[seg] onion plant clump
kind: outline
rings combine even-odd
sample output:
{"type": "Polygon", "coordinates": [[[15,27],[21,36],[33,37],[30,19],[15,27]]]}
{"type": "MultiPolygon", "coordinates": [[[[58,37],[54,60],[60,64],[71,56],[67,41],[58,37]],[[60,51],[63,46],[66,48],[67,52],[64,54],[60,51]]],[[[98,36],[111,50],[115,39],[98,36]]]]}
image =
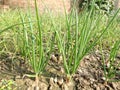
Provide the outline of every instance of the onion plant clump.
{"type": "Polygon", "coordinates": [[[70,80],[73,75],[74,75],[78,68],[80,63],[83,58],[96,44],[102,36],[108,29],[111,24],[119,11],[117,12],[116,13],[113,17],[107,24],[104,28],[101,28],[101,32],[96,32],[99,26],[100,26],[99,23],[100,23],[103,16],[104,15],[96,15],[96,13],[94,11],[94,1],[92,7],[90,11],[85,11],[80,14],[82,15],[79,15],[77,10],[76,8],[72,10],[71,14],[67,15],[67,14],[65,15],[66,19],[65,24],[66,22],[66,30],[63,35],[62,28],[62,26],[60,25],[56,28],[55,22],[53,20],[52,24],[53,23],[54,30],[56,34],[57,42],[59,50],[63,57],[64,67],[67,79],[70,80]]]}
{"type": "MultiPolygon", "coordinates": [[[[30,9],[27,15],[28,21],[28,23],[25,23],[24,17],[21,13],[20,15],[22,23],[23,28],[22,32],[23,38],[23,52],[22,52],[29,61],[29,63],[33,70],[35,74],[33,75],[29,75],[25,74],[25,76],[31,77],[35,77],[36,85],[38,88],[39,76],[41,75],[45,68],[48,62],[50,55],[50,53],[52,49],[51,49],[53,44],[51,38],[47,39],[48,40],[43,39],[45,38],[43,31],[44,30],[42,21],[40,15],[38,11],[37,2],[37,0],[34,0],[35,2],[36,19],[37,25],[37,31],[33,25],[33,22],[31,18],[30,9]],[[27,30],[26,26],[30,28],[27,30]],[[46,43],[43,43],[44,42],[46,43]]],[[[50,33],[49,36],[50,37],[50,33]]]]}
{"type": "MultiPolygon", "coordinates": [[[[50,54],[52,50],[54,39],[54,33],[52,36],[52,32],[54,31],[50,31],[52,26],[53,25],[48,26],[49,28],[49,32],[46,31],[47,26],[46,23],[49,23],[49,19],[47,18],[47,21],[45,18],[47,17],[42,18],[43,17],[39,14],[37,4],[37,0],[33,0],[35,1],[35,7],[36,15],[35,13],[36,19],[37,20],[33,20],[33,19],[32,15],[30,11],[30,8],[28,8],[29,10],[25,16],[19,9],[20,20],[17,21],[21,21],[16,23],[15,23],[10,26],[8,26],[2,30],[0,30],[0,35],[5,32],[12,30],[13,28],[16,29],[14,33],[17,35],[17,39],[16,39],[18,43],[16,44],[20,44],[18,46],[18,51],[19,49],[21,54],[22,52],[22,54],[25,58],[25,59],[29,60],[29,64],[33,70],[34,74],[32,75],[25,74],[25,76],[31,77],[35,77],[36,79],[36,86],[38,86],[39,75],[41,75],[45,68],[49,59],[50,55],[50,54]],[[46,21],[43,20],[45,19],[46,21]],[[27,18],[27,22],[26,20],[27,18]],[[37,24],[37,28],[36,26],[37,24]],[[46,27],[44,27],[45,25],[46,27]],[[46,34],[47,32],[47,36],[46,34]]],[[[29,2],[29,0],[28,0],[28,4],[29,2]]],[[[17,16],[18,18],[18,15],[17,16]]]]}
{"type": "Polygon", "coordinates": [[[0,35],[5,32],[10,31],[8,30],[12,30],[12,28],[16,29],[18,30],[13,30],[16,32],[13,32],[17,35],[17,39],[16,39],[18,43],[17,42],[18,47],[18,51],[19,49],[21,54],[22,53],[23,57],[24,56],[26,60],[29,60],[29,64],[32,69],[32,70],[34,74],[30,75],[31,74],[26,74],[23,76],[34,77],[35,77],[36,85],[38,88],[39,77],[43,72],[48,62],[50,55],[50,54],[52,50],[54,39],[54,33],[52,36],[52,32],[54,31],[50,31],[52,26],[53,25],[48,26],[48,27],[46,26],[49,22],[48,18],[47,21],[44,15],[44,18],[39,14],[37,4],[37,0],[35,0],[35,9],[36,13],[35,16],[36,20],[33,20],[33,19],[32,15],[30,11],[30,7],[29,10],[25,16],[19,9],[20,20],[19,21],[21,22],[17,22],[17,23],[10,26],[8,26],[2,30],[0,30],[0,35]],[[49,28],[49,32],[46,31],[48,30],[44,30],[48,28],[49,28]],[[43,20],[45,19],[46,21],[43,20]],[[44,27],[45,26],[47,27],[44,27]]]}
{"type": "MultiPolygon", "coordinates": [[[[120,81],[120,80],[116,80],[115,78],[117,74],[118,77],[120,74],[120,72],[117,70],[120,66],[120,62],[116,63],[117,60],[116,59],[117,54],[120,49],[120,40],[118,40],[118,42],[117,40],[113,46],[110,51],[109,57],[106,61],[105,58],[102,52],[102,56],[103,64],[104,74],[106,82],[115,81],[120,81]]],[[[101,48],[102,50],[102,45],[101,48]]]]}

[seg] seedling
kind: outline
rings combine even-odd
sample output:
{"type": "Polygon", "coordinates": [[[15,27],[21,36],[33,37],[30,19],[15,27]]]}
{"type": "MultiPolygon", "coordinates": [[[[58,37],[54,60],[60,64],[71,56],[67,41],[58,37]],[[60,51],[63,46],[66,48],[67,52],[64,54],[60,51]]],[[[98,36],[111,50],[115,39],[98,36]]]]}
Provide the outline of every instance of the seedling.
{"type": "MultiPolygon", "coordinates": [[[[106,61],[104,56],[102,52],[103,65],[105,80],[107,82],[116,81],[120,81],[120,80],[116,80],[115,78],[117,74],[117,76],[120,75],[120,72],[117,70],[120,66],[120,62],[116,63],[116,57],[118,50],[119,52],[120,46],[120,41],[116,41],[114,45],[113,46],[113,47],[110,52],[109,57],[107,60],[108,61],[106,61]]],[[[102,48],[101,47],[101,49],[102,49],[102,48]]]]}

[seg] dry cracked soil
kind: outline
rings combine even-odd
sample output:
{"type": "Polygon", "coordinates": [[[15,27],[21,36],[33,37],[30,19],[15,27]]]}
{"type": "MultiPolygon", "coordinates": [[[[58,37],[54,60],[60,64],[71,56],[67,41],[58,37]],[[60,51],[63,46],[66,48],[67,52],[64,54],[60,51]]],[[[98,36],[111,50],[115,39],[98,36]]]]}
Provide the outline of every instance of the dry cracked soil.
{"type": "MultiPolygon", "coordinates": [[[[120,82],[106,82],[105,79],[104,75],[101,55],[99,51],[95,51],[97,52],[93,52],[85,56],[81,62],[79,67],[77,71],[70,82],[68,83],[66,79],[65,80],[65,75],[63,67],[63,64],[61,60],[62,59],[60,55],[57,54],[53,55],[52,56],[48,63],[48,64],[44,72],[40,77],[39,84],[39,90],[120,90],[120,82]]],[[[26,73],[27,74],[34,74],[27,61],[18,54],[6,53],[1,53],[0,56],[0,81],[4,80],[2,79],[8,80],[12,80],[17,84],[11,88],[13,88],[13,90],[35,90],[34,88],[35,84],[34,82],[34,78],[24,77],[26,73]]],[[[116,58],[116,64],[119,63],[120,63],[120,56],[119,54],[116,58]]],[[[120,75],[116,75],[114,79],[120,80],[120,75]]],[[[106,50],[105,53],[106,61],[108,58],[108,53],[106,50]]],[[[119,71],[120,70],[120,66],[116,69],[119,71]]]]}

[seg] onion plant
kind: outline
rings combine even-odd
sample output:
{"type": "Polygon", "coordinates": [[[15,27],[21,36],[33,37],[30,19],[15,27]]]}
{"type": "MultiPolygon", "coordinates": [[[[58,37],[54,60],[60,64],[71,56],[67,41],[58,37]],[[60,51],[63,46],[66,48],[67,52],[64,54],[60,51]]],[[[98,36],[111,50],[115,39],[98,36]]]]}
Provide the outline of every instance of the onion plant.
{"type": "MultiPolygon", "coordinates": [[[[50,35],[44,35],[47,33],[45,29],[47,28],[43,28],[44,23],[43,23],[42,19],[43,20],[42,16],[39,14],[37,4],[37,0],[33,0],[35,1],[35,7],[36,15],[35,13],[36,19],[37,20],[33,20],[33,18],[34,17],[30,16],[34,14],[31,14],[30,9],[29,11],[25,17],[24,16],[19,10],[20,20],[21,21],[17,23],[7,27],[2,30],[0,30],[0,35],[5,32],[12,29],[12,28],[17,26],[18,28],[18,29],[14,31],[16,31],[18,36],[17,39],[19,36],[19,41],[18,41],[20,45],[18,45],[18,47],[21,51],[22,49],[22,55],[26,57],[27,60],[29,60],[29,64],[31,67],[34,74],[30,75],[32,74],[25,74],[25,76],[31,77],[35,77],[36,82],[36,86],[38,87],[39,77],[43,72],[48,62],[50,55],[50,54],[52,50],[54,37],[50,34],[54,31],[52,31],[48,34],[50,35]],[[22,30],[21,28],[22,25],[22,30]],[[37,24],[37,28],[36,26],[37,24]],[[47,37],[47,41],[46,39],[47,37]]],[[[47,21],[43,21],[46,23],[47,23],[47,21]]],[[[51,25],[49,29],[51,30],[51,25]]]]}
{"type": "Polygon", "coordinates": [[[18,46],[23,57],[24,55],[25,57],[26,58],[29,51],[28,50],[29,46],[28,43],[29,45],[28,40],[28,29],[26,28],[28,23],[26,24],[24,23],[25,21],[24,15],[22,14],[20,10],[19,9],[19,13],[22,24],[22,28],[23,26],[22,30],[21,30],[16,31],[18,32],[18,38],[17,36],[18,40],[17,38],[18,44],[18,46]],[[20,42],[21,40],[22,42],[23,43],[20,42]],[[22,36],[21,34],[22,32],[22,36]]]}
{"type": "MultiPolygon", "coordinates": [[[[104,56],[102,52],[102,56],[103,64],[104,74],[106,82],[113,81],[120,81],[120,80],[116,80],[115,78],[117,74],[118,77],[120,74],[120,72],[116,69],[120,67],[120,62],[116,63],[116,57],[117,53],[120,49],[120,40],[119,40],[117,41],[116,41],[114,45],[113,46],[113,47],[110,51],[109,58],[106,60],[108,61],[106,61],[104,56]]],[[[102,50],[102,45],[101,48],[102,50]]]]}
{"type": "MultiPolygon", "coordinates": [[[[38,87],[39,77],[39,75],[41,75],[45,68],[49,59],[50,53],[52,49],[51,49],[53,44],[51,43],[54,41],[48,41],[50,40],[49,38],[46,42],[46,46],[43,42],[43,37],[46,37],[44,36],[43,36],[43,32],[44,28],[42,26],[42,21],[39,14],[37,4],[37,0],[34,0],[35,4],[36,17],[37,25],[37,31],[34,30],[33,24],[31,19],[31,15],[30,13],[26,16],[28,16],[29,25],[29,29],[31,29],[27,32],[24,29],[23,33],[25,38],[25,43],[26,47],[25,45],[27,51],[27,55],[29,60],[30,65],[34,71],[35,73],[35,75],[28,75],[26,76],[35,77],[36,82],[36,86],[38,87]],[[30,38],[28,38],[28,34],[27,33],[31,34],[30,35],[30,38]]],[[[23,25],[24,28],[24,22],[22,19],[23,25]]]]}
{"type": "MultiPolygon", "coordinates": [[[[49,59],[53,44],[53,40],[52,42],[51,38],[50,38],[46,41],[44,41],[44,38],[47,36],[44,36],[43,29],[44,31],[42,20],[40,19],[42,19],[38,11],[37,2],[37,0],[33,0],[35,1],[35,7],[36,15],[35,15],[36,17],[37,31],[33,25],[33,23],[31,17],[30,9],[29,7],[29,11],[27,15],[28,21],[29,23],[26,24],[24,18],[22,14],[20,14],[21,19],[23,28],[22,32],[23,36],[23,47],[22,45],[23,49],[23,53],[28,60],[29,60],[29,64],[32,68],[35,74],[31,75],[25,74],[25,76],[31,77],[35,77],[36,85],[38,88],[39,76],[41,75],[45,68],[49,59]],[[29,25],[29,30],[28,28],[29,25]],[[27,25],[27,29],[26,27],[27,25]],[[43,43],[44,42],[46,43],[43,43]]],[[[50,33],[49,36],[50,37],[50,33]]]]}
{"type": "Polygon", "coordinates": [[[66,31],[62,32],[62,26],[60,25],[56,27],[55,23],[56,22],[52,21],[55,33],[56,33],[57,42],[59,50],[63,57],[64,67],[67,79],[70,80],[73,75],[74,75],[78,68],[80,63],[83,58],[96,44],[102,36],[108,29],[111,24],[119,11],[117,12],[116,13],[113,17],[108,23],[105,28],[101,28],[101,33],[97,32],[96,33],[98,26],[99,28],[99,23],[100,23],[103,16],[99,15],[96,15],[95,11],[94,13],[94,2],[92,2],[92,7],[90,11],[86,11],[84,12],[79,16],[78,12],[76,8],[72,10],[71,14],[67,15],[68,14],[65,14],[66,20],[65,22],[67,27],[66,26],[66,31]],[[62,34],[63,33],[65,34],[62,34]]]}

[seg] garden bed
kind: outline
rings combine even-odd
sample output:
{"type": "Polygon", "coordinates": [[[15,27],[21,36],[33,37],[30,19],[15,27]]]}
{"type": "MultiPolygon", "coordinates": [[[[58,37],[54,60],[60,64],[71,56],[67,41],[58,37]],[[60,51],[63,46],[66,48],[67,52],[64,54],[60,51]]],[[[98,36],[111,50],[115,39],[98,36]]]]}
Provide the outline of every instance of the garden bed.
{"type": "MultiPolygon", "coordinates": [[[[39,86],[41,89],[39,90],[120,90],[120,82],[105,82],[105,80],[102,63],[101,55],[99,51],[95,51],[97,52],[93,52],[90,54],[85,56],[83,60],[82,60],[78,69],[76,73],[72,78],[74,81],[71,83],[67,83],[67,80],[65,80],[64,75],[65,74],[63,69],[62,67],[62,63],[58,58],[56,62],[56,60],[52,58],[49,60],[49,64],[47,66],[45,70],[45,73],[42,74],[39,81],[39,86]]],[[[33,72],[28,65],[28,61],[27,63],[20,55],[15,55],[11,53],[2,53],[0,56],[0,85],[2,84],[2,80],[7,80],[6,82],[10,80],[13,80],[14,84],[10,87],[14,88],[11,90],[33,90],[34,84],[34,78],[29,78],[24,74],[33,74],[33,72]]],[[[115,63],[119,63],[120,61],[120,55],[117,55],[116,60],[117,62],[115,63]]],[[[120,78],[120,76],[119,76],[115,75],[117,76],[113,79],[119,80],[120,78]]],[[[107,61],[107,55],[108,53],[105,54],[107,61]]],[[[119,66],[117,70],[120,70],[120,68],[119,66]]],[[[1,87],[5,86],[4,83],[1,87]]],[[[106,50],[105,52],[107,52],[106,50]]]]}
{"type": "Polygon", "coordinates": [[[39,9],[37,6],[37,1],[35,0],[35,8],[36,14],[30,11],[26,12],[22,9],[17,10],[9,10],[5,12],[1,12],[0,17],[0,48],[0,90],[60,90],[120,90],[120,50],[119,52],[120,46],[120,24],[119,13],[120,9],[109,14],[102,13],[101,10],[95,10],[94,4],[92,4],[92,8],[90,10],[86,9],[80,13],[74,7],[70,14],[65,13],[65,15],[61,14],[57,16],[50,12],[47,12],[43,14],[39,14],[39,9]]]}

